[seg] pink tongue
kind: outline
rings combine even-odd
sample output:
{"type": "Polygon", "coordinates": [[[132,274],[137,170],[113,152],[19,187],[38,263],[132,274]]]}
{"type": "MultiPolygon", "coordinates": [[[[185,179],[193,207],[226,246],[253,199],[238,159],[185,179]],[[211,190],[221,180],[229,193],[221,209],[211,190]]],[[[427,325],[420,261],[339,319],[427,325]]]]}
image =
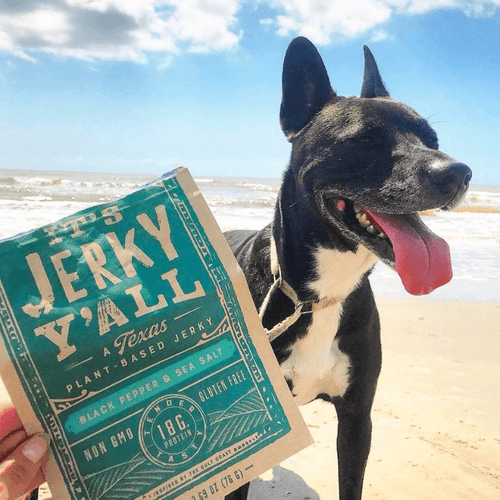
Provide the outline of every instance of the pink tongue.
{"type": "Polygon", "coordinates": [[[389,216],[373,212],[363,208],[363,210],[375,226],[389,237],[394,249],[396,270],[400,277],[406,290],[413,295],[423,295],[428,294],[438,287],[448,283],[452,277],[452,269],[449,248],[447,243],[429,230],[417,214],[405,215],[393,215],[389,216]]]}

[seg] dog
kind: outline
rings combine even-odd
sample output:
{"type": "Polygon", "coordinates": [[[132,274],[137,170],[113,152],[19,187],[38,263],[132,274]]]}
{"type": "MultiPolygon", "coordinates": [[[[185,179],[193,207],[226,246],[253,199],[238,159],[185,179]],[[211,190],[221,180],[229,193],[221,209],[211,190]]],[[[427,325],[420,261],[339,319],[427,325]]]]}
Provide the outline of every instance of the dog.
{"type": "MultiPolygon", "coordinates": [[[[234,230],[225,235],[247,279],[252,296],[265,328],[271,333],[272,347],[294,398],[298,406],[319,398],[334,403],[338,417],[337,447],[339,496],[341,500],[361,499],[364,473],[370,448],[372,427],[370,414],[381,366],[381,347],[379,317],[368,277],[376,262],[380,260],[396,271],[410,295],[423,295],[448,282],[452,276],[448,245],[424,225],[417,212],[428,209],[451,209],[463,202],[472,174],[468,166],[439,151],[437,135],[430,125],[409,106],[391,98],[380,75],[376,62],[368,47],[364,46],[365,66],[360,97],[339,97],[332,88],[324,63],[314,45],[304,37],[292,40],[285,55],[282,80],[283,88],[280,116],[281,129],[292,146],[291,159],[283,177],[272,223],[260,231],[234,230]]],[[[232,500],[246,500],[249,488],[247,484],[225,498],[232,500]]]]}

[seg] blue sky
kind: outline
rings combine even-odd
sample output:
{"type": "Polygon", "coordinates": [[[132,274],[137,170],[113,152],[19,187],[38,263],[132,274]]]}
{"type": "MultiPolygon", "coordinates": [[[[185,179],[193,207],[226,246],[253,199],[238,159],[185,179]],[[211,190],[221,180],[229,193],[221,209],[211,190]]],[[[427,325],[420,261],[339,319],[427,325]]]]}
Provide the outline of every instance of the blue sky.
{"type": "Polygon", "coordinates": [[[411,105],[435,126],[442,150],[473,168],[473,184],[500,184],[499,122],[500,112],[500,0],[367,0],[348,2],[341,0],[0,0],[0,168],[121,172],[142,172],[155,175],[184,164],[196,175],[279,177],[289,160],[290,148],[279,127],[278,113],[281,96],[281,73],[284,53],[293,36],[305,35],[319,48],[328,70],[332,84],[339,95],[359,95],[363,66],[362,44],[369,44],[392,96],[411,105]]]}

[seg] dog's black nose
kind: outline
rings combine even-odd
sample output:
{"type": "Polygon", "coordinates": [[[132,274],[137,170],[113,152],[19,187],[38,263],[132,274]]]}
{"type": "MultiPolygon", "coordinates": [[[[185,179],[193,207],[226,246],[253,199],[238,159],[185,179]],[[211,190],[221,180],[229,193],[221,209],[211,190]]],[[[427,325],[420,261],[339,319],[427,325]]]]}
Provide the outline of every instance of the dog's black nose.
{"type": "Polygon", "coordinates": [[[434,184],[439,190],[442,195],[450,195],[459,191],[465,190],[468,188],[472,175],[472,171],[466,164],[457,162],[458,163],[453,163],[447,167],[435,170],[431,173],[431,177],[434,184]]]}

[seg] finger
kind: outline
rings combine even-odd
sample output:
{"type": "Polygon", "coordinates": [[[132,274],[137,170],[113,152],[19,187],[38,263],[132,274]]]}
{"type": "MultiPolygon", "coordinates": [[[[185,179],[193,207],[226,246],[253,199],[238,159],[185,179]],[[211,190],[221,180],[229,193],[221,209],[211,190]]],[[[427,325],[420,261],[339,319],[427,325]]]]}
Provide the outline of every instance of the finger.
{"type": "Polygon", "coordinates": [[[24,429],[19,429],[14,431],[10,434],[0,441],[0,461],[1,461],[13,452],[20,444],[24,442],[29,438],[24,429]]]}
{"type": "Polygon", "coordinates": [[[13,431],[18,429],[22,429],[23,426],[15,408],[12,406],[5,408],[0,411],[0,440],[13,431]]]}
{"type": "Polygon", "coordinates": [[[32,437],[28,442],[21,445],[0,465],[0,500],[13,500],[27,492],[32,485],[33,481],[48,457],[48,452],[49,437],[43,432],[32,437]]]}

